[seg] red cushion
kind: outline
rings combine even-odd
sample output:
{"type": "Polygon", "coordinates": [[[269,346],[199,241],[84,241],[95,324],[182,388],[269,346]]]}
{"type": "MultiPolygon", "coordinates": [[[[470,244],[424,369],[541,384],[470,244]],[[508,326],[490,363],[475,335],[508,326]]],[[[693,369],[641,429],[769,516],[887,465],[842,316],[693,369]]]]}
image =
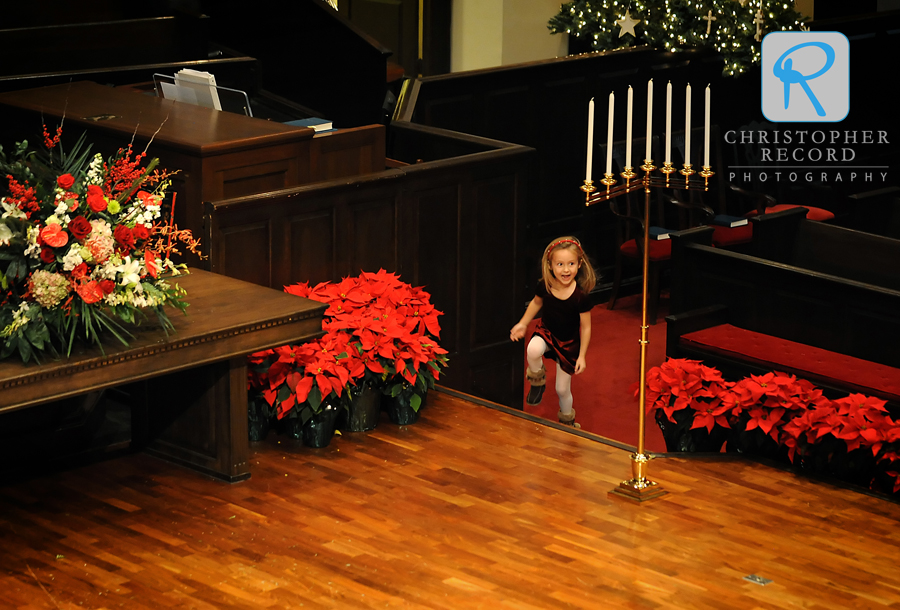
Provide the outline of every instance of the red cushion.
{"type": "Polygon", "coordinates": [[[900,403],[900,369],[817,348],[725,324],[686,334],[681,337],[681,343],[714,353],[748,362],[770,370],[788,372],[813,382],[831,382],[852,391],[900,403]]]}
{"type": "Polygon", "coordinates": [[[752,242],[753,227],[752,222],[748,224],[736,227],[714,226],[714,231],[712,239],[713,245],[719,247],[725,247],[738,244],[752,242]]]}
{"type": "MultiPolygon", "coordinates": [[[[649,259],[655,261],[666,260],[671,258],[671,251],[672,245],[670,239],[662,240],[649,239],[649,259]]],[[[623,243],[620,249],[623,255],[633,258],[642,258],[643,252],[638,250],[637,244],[634,238],[623,243]]]]}
{"type": "Polygon", "coordinates": [[[772,213],[799,207],[804,207],[808,209],[806,217],[807,219],[815,221],[825,221],[833,219],[835,217],[834,213],[821,208],[810,206],[802,206],[787,204],[777,204],[777,205],[766,208],[766,213],[772,213]]]}

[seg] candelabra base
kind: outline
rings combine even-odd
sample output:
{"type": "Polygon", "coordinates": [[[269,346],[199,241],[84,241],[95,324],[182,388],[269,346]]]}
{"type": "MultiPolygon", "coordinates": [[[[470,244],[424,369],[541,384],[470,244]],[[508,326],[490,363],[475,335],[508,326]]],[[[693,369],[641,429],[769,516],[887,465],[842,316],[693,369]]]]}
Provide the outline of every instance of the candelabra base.
{"type": "Polygon", "coordinates": [[[617,496],[632,501],[643,502],[659,498],[668,493],[656,483],[646,478],[647,464],[650,459],[649,455],[642,453],[631,454],[633,479],[622,482],[607,494],[611,497],[617,496]]]}
{"type": "Polygon", "coordinates": [[[645,478],[641,480],[633,479],[622,482],[615,488],[608,492],[608,497],[616,497],[628,500],[633,502],[642,503],[660,498],[669,493],[656,483],[645,478]]]}

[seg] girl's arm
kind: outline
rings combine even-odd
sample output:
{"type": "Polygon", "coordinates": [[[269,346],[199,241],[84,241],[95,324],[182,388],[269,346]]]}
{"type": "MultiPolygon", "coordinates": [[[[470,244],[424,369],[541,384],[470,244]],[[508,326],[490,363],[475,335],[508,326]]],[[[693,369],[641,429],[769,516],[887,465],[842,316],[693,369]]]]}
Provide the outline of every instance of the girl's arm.
{"type": "Polygon", "coordinates": [[[510,331],[510,338],[514,341],[518,341],[524,337],[528,326],[540,310],[542,308],[543,302],[541,297],[535,296],[529,304],[524,315],[521,319],[510,331]]]}
{"type": "Polygon", "coordinates": [[[591,338],[591,316],[590,311],[580,313],[580,351],[576,363],[575,370],[575,374],[579,374],[586,369],[586,362],[585,357],[591,338]]]}

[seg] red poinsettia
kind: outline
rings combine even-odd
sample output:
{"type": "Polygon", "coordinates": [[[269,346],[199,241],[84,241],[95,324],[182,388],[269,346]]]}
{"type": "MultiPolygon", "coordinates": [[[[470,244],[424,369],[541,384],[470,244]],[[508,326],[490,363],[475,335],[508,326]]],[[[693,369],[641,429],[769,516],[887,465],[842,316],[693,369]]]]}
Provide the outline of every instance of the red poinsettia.
{"type": "Polygon", "coordinates": [[[285,287],[285,292],[328,304],[323,320],[324,337],[317,342],[291,348],[291,359],[273,350],[269,375],[258,372],[266,367],[268,360],[259,355],[251,359],[251,384],[266,388],[262,393],[270,405],[279,404],[278,413],[281,417],[292,408],[320,395],[340,398],[348,384],[359,385],[366,379],[379,382],[385,391],[400,384],[427,387],[439,378],[439,370],[446,362],[446,352],[436,344],[440,329],[437,319],[441,312],[434,308],[426,291],[402,282],[398,276],[382,269],[375,273],[363,272],[357,277],[345,278],[337,283],[323,282],[313,286],[303,283],[285,287]],[[287,384],[291,397],[286,396],[283,384],[287,384]],[[294,375],[282,373],[282,369],[293,371],[294,375]]]}
{"type": "Polygon", "coordinates": [[[900,490],[900,423],[895,421],[887,411],[885,401],[877,398],[856,394],[832,401],[809,381],[778,372],[750,376],[733,383],[724,381],[717,370],[692,360],[671,359],[647,372],[646,388],[647,412],[661,410],[667,420],[677,424],[686,418],[676,413],[686,412],[692,429],[705,428],[710,435],[716,427],[733,430],[731,438],[757,430],[786,449],[787,456],[793,463],[798,455],[809,456],[818,452],[828,460],[835,459],[835,443],[844,444],[847,453],[858,451],[870,452],[881,470],[893,483],[895,493],[900,490]]]}

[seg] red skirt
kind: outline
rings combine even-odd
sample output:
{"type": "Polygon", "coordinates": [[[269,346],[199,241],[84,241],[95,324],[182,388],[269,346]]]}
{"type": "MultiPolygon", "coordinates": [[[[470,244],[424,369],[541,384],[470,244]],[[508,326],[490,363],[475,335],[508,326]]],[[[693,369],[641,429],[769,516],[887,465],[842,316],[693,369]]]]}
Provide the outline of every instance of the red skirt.
{"type": "Polygon", "coordinates": [[[580,335],[573,340],[565,341],[559,340],[550,333],[543,324],[543,320],[539,320],[534,332],[533,336],[540,336],[545,342],[547,346],[544,356],[557,362],[563,370],[570,375],[575,375],[575,366],[580,350],[580,335]]]}

